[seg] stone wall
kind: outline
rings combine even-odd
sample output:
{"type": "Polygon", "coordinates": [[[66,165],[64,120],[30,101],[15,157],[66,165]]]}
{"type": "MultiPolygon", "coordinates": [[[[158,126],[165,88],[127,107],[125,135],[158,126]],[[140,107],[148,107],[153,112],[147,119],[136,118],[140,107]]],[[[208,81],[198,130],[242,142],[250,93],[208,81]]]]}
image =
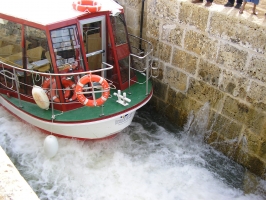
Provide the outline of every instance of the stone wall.
{"type": "Polygon", "coordinates": [[[18,171],[7,155],[6,156],[5,152],[0,145],[0,200],[39,200],[38,196],[36,195],[32,189],[18,171]]]}
{"type": "MultiPolygon", "coordinates": [[[[221,5],[214,5],[207,9],[201,4],[195,5],[185,0],[145,0],[145,9],[144,37],[154,44],[154,56],[159,60],[155,63],[159,68],[158,76],[154,81],[154,96],[151,102],[159,112],[167,116],[169,120],[180,126],[185,125],[189,112],[198,110],[208,101],[211,109],[209,116],[209,125],[210,133],[204,137],[208,143],[234,160],[243,165],[252,172],[266,179],[266,46],[266,24],[265,19],[259,19],[247,13],[239,15],[238,10],[233,8],[226,8],[221,5]]],[[[139,35],[141,7],[142,0],[119,0],[125,9],[127,24],[131,33],[139,35]]]]}

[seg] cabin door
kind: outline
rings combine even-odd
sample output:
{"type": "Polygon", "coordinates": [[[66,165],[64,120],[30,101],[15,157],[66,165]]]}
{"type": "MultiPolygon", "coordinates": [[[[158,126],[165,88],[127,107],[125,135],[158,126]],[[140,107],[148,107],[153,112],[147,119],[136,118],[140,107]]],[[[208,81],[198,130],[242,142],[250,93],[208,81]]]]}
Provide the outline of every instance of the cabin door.
{"type": "MultiPolygon", "coordinates": [[[[106,62],[106,21],[105,16],[99,16],[93,18],[82,20],[80,22],[81,29],[83,34],[83,41],[86,53],[86,59],[88,63],[89,67],[90,70],[94,70],[102,68],[102,62],[106,62]]],[[[107,75],[104,73],[100,74],[104,77],[107,75]]]]}

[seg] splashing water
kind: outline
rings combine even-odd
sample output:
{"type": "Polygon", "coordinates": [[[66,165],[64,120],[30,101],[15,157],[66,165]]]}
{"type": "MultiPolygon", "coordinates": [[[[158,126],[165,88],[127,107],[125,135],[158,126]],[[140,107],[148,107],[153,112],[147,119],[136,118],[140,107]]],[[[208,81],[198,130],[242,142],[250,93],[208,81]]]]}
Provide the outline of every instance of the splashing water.
{"type": "Polygon", "coordinates": [[[144,108],[138,111],[131,125],[115,138],[96,142],[65,139],[59,138],[59,151],[53,159],[47,159],[44,154],[43,143],[46,135],[33,127],[23,123],[0,107],[0,144],[6,152],[41,200],[85,200],[89,199],[96,200],[125,200],[190,200],[203,199],[228,200],[232,199],[245,200],[260,200],[266,198],[261,194],[244,194],[241,188],[242,181],[241,174],[244,169],[226,158],[202,142],[201,138],[197,139],[196,132],[200,133],[206,131],[208,107],[204,106],[200,113],[195,115],[191,114],[187,124],[182,130],[172,126],[162,117],[144,108]]]}

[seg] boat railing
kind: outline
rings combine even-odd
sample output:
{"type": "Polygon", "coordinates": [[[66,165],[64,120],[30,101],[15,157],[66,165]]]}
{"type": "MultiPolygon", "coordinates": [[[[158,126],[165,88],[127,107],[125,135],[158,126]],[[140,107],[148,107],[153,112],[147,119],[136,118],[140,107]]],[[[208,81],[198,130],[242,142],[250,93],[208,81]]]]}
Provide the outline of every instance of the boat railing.
{"type": "Polygon", "coordinates": [[[131,81],[135,82],[131,78],[131,70],[137,71],[145,75],[146,79],[144,83],[136,82],[139,84],[146,84],[146,95],[150,94],[149,93],[148,84],[149,86],[148,80],[152,77],[157,77],[153,75],[153,71],[158,69],[155,67],[153,67],[153,54],[152,56],[153,50],[153,45],[148,41],[140,37],[129,34],[131,43],[131,47],[132,51],[130,54],[129,59],[129,73],[128,71],[129,78],[129,93],[131,93],[130,90],[131,85],[131,81]],[[138,67],[132,67],[131,65],[134,60],[134,58],[143,62],[138,62],[138,67]],[[142,49],[142,46],[136,47],[138,43],[144,45],[145,49],[142,49]],[[132,39],[136,41],[139,41],[137,42],[133,42],[132,39]]]}
{"type": "MultiPolygon", "coordinates": [[[[41,80],[41,77],[50,79],[50,81],[57,76],[62,77],[72,77],[70,76],[78,77],[89,74],[93,74],[101,72],[102,73],[105,71],[113,69],[113,65],[111,65],[105,62],[102,62],[102,68],[94,70],[89,71],[73,72],[57,73],[53,73],[41,72],[30,69],[24,69],[19,67],[13,66],[0,60],[0,73],[4,78],[4,84],[1,82],[0,84],[8,89],[9,89],[17,93],[20,107],[24,107],[22,105],[20,96],[26,94],[21,93],[19,89],[23,84],[26,86],[32,87],[36,84],[34,83],[41,80]],[[18,76],[24,76],[22,75],[28,76],[32,76],[33,85],[29,85],[23,82],[20,82],[18,76]],[[11,79],[12,83],[10,87],[8,85],[7,79],[11,79]],[[14,88],[14,84],[16,88],[15,90],[14,88]],[[7,68],[11,69],[12,70],[8,70],[7,68]]],[[[94,94],[100,92],[105,92],[105,90],[94,90],[95,89],[99,89],[101,88],[97,85],[94,86],[92,83],[93,90],[91,92],[84,92],[84,94],[90,93],[94,94]]],[[[57,103],[53,101],[53,97],[52,99],[48,101],[51,103],[52,115],[53,120],[55,118],[54,111],[54,104],[56,104],[57,103]]],[[[52,88],[52,86],[51,81],[49,86],[50,91],[55,90],[61,90],[52,88]]],[[[111,87],[113,85],[111,80],[106,79],[111,87]]],[[[88,87],[84,88],[86,89],[86,90],[91,88],[88,87]]],[[[31,99],[33,97],[27,96],[31,99]]],[[[79,103],[77,102],[71,102],[74,103],[79,103]]],[[[59,103],[62,104],[64,103],[59,103]]]]}
{"type": "Polygon", "coordinates": [[[91,74],[99,72],[107,71],[108,70],[113,69],[113,65],[111,65],[105,62],[102,62],[102,65],[105,65],[109,67],[103,68],[103,67],[99,69],[87,71],[74,72],[58,73],[53,73],[41,72],[30,69],[24,69],[19,67],[13,66],[4,62],[3,63],[0,59],[0,63],[3,71],[4,69],[5,71],[4,65],[8,66],[9,68],[13,68],[15,70],[21,71],[32,74],[36,74],[46,76],[52,76],[50,77],[59,76],[69,76],[82,75],[91,74]]]}

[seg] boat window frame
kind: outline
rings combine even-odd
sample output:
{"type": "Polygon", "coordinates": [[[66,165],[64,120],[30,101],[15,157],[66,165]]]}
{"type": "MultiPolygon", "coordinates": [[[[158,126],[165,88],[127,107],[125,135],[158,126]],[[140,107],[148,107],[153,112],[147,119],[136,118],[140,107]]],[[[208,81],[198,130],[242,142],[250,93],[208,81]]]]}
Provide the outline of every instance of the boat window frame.
{"type": "MultiPolygon", "coordinates": [[[[102,41],[102,45],[101,50],[105,51],[101,53],[102,57],[102,62],[106,62],[107,58],[107,38],[105,37],[107,34],[107,29],[106,22],[107,24],[106,14],[100,14],[102,15],[87,18],[83,18],[79,20],[79,26],[81,33],[82,33],[83,33],[83,25],[90,23],[101,22],[101,31],[100,33],[102,41]]],[[[106,77],[106,71],[103,71],[101,75],[102,77],[106,77]]],[[[84,34],[81,34],[82,38],[82,40],[84,39],[83,36],[83,35],[84,34]]],[[[85,52],[87,51],[84,48],[85,52]]],[[[84,61],[85,59],[87,63],[87,61],[85,58],[84,61]]],[[[87,59],[87,54],[86,57],[87,59]]],[[[83,44],[82,46],[84,46],[83,44]]]]}

